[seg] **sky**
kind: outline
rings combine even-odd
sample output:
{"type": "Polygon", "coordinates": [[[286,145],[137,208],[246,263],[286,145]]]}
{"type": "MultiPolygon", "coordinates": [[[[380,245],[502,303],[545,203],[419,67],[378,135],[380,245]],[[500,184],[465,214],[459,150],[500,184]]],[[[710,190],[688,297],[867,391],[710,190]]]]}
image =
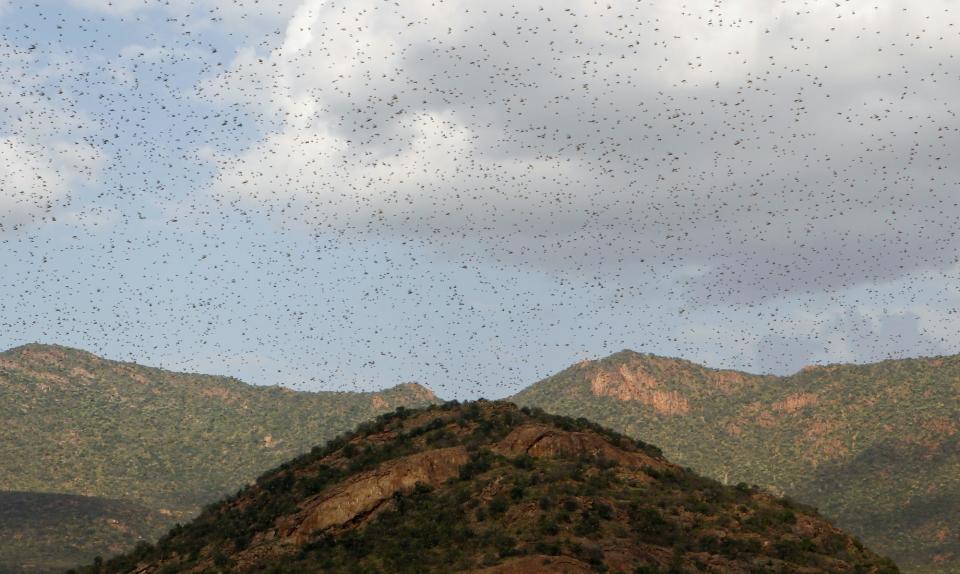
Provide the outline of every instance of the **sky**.
{"type": "Polygon", "coordinates": [[[85,0],[0,3],[0,348],[36,342],[72,345],[115,359],[309,390],[372,390],[416,380],[446,398],[504,397],[577,361],[630,349],[754,372],[788,374],[812,364],[960,353],[959,161],[960,20],[950,0],[910,2],[720,0],[612,2],[321,1],[85,0]]]}

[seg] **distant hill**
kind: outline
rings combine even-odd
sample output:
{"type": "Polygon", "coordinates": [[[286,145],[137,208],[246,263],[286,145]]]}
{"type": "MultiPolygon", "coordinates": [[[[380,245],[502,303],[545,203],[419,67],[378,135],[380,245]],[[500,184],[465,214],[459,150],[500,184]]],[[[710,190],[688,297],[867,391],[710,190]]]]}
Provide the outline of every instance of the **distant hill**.
{"type": "Polygon", "coordinates": [[[42,572],[57,568],[62,571],[76,565],[79,558],[89,561],[99,554],[121,552],[133,547],[139,541],[156,539],[166,529],[167,521],[160,515],[134,503],[104,498],[62,494],[22,492],[0,492],[0,542],[0,573],[42,572]]]}
{"type": "Polygon", "coordinates": [[[908,572],[960,572],[960,356],[886,361],[874,364],[816,366],[787,377],[760,376],[736,371],[710,369],[687,361],[623,351],[601,360],[581,362],[518,393],[510,400],[565,415],[586,417],[624,433],[659,444],[671,459],[727,483],[752,482],[811,504],[871,546],[891,555],[908,572]]]}
{"type": "Polygon", "coordinates": [[[389,414],[261,476],[254,485],[207,508],[198,519],[174,529],[155,544],[80,570],[84,574],[220,572],[420,574],[466,572],[481,574],[711,572],[895,573],[898,569],[803,506],[745,487],[727,487],[669,463],[656,448],[624,437],[587,422],[520,409],[509,403],[477,402],[389,414]]]}
{"type": "MultiPolygon", "coordinates": [[[[48,345],[27,345],[0,354],[0,490],[68,494],[121,499],[159,514],[165,527],[190,518],[205,504],[243,486],[264,471],[372,417],[400,406],[415,407],[437,402],[431,391],[412,383],[376,393],[326,392],[296,392],[285,388],[252,386],[230,378],[180,373],[107,360],[80,350],[48,345]]],[[[23,550],[17,541],[0,535],[0,555],[23,550]]],[[[115,552],[112,541],[98,546],[102,553],[115,552]]],[[[91,538],[80,546],[92,548],[99,534],[91,531],[91,538]]],[[[9,529],[12,525],[0,522],[0,529],[9,529]]],[[[76,557],[87,560],[88,556],[78,551],[76,557]]],[[[49,563],[59,567],[61,558],[49,563]]],[[[74,539],[75,531],[63,534],[74,539]]]]}

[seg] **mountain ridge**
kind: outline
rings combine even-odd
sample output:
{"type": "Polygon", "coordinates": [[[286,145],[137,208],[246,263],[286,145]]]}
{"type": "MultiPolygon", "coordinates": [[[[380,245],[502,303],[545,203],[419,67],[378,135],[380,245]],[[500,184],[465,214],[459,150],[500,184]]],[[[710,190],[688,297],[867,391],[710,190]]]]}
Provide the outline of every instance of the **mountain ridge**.
{"type": "Polygon", "coordinates": [[[960,572],[960,460],[960,449],[951,448],[960,438],[960,355],[896,359],[860,365],[843,363],[806,368],[787,376],[761,375],[703,367],[692,362],[624,351],[593,361],[582,361],[515,394],[511,401],[571,416],[585,416],[622,432],[658,443],[672,459],[725,482],[747,481],[819,506],[826,514],[874,546],[887,548],[903,568],[918,572],[960,572]],[[716,384],[730,375],[738,380],[733,386],[716,384]]]}
{"type": "Polygon", "coordinates": [[[288,390],[295,393],[341,393],[364,394],[382,394],[392,392],[409,392],[438,401],[440,400],[430,388],[420,383],[413,381],[397,383],[379,390],[365,391],[316,390],[310,391],[298,390],[282,384],[262,385],[247,383],[236,377],[228,375],[215,375],[199,373],[188,371],[176,371],[165,368],[145,365],[132,361],[109,359],[84,349],[64,345],[33,342],[16,346],[0,352],[0,360],[11,360],[15,359],[49,357],[57,354],[64,355],[68,354],[80,359],[94,363],[111,363],[116,365],[162,372],[182,376],[211,378],[257,388],[288,390]]]}
{"type": "MultiPolygon", "coordinates": [[[[401,406],[420,406],[438,401],[433,392],[418,384],[405,383],[377,392],[304,392],[278,386],[253,386],[229,377],[178,373],[128,362],[111,361],[85,351],[61,346],[30,344],[0,353],[0,436],[0,490],[114,498],[118,496],[160,514],[163,528],[193,516],[205,503],[242,486],[263,471],[373,417],[401,406]]],[[[0,539],[0,556],[24,556],[12,539],[0,539]]],[[[80,540],[76,563],[91,558],[90,552],[106,553],[80,540]]],[[[147,530],[152,537],[161,533],[155,528],[147,530]]]]}
{"type": "MultiPolygon", "coordinates": [[[[959,459],[960,361],[957,356],[925,357],[860,365],[842,363],[809,367],[787,376],[757,375],[627,349],[596,361],[580,361],[516,394],[514,401],[564,414],[597,420],[628,435],[656,441],[675,460],[726,483],[749,482],[817,505],[829,516],[877,547],[888,548],[908,570],[916,572],[952,572],[960,554],[959,459]]],[[[181,373],[104,359],[86,351],[55,345],[26,344],[0,353],[0,415],[10,423],[0,430],[0,489],[101,496],[129,492],[134,502],[164,514],[167,525],[190,518],[204,503],[241,486],[263,470],[395,406],[439,402],[424,386],[408,382],[374,393],[326,392],[310,393],[279,386],[254,386],[230,377],[181,373]],[[153,475],[115,478],[99,469],[113,463],[153,475]],[[10,465],[28,452],[25,468],[10,465]],[[68,453],[77,449],[88,458],[80,462],[68,453]],[[304,427],[296,436],[289,435],[289,426],[304,427]]]]}
{"type": "Polygon", "coordinates": [[[793,377],[805,372],[820,370],[850,367],[862,367],[912,361],[935,363],[947,360],[960,358],[960,353],[935,355],[923,355],[903,357],[891,357],[865,362],[845,361],[824,363],[809,363],[792,372],[782,374],[770,373],[759,373],[746,369],[717,366],[712,366],[679,356],[674,356],[638,351],[629,348],[625,348],[610,354],[593,358],[583,358],[572,363],[554,375],[559,374],[571,368],[581,365],[631,356],[677,362],[714,371],[734,372],[757,377],[770,377],[779,379],[793,377]]]}

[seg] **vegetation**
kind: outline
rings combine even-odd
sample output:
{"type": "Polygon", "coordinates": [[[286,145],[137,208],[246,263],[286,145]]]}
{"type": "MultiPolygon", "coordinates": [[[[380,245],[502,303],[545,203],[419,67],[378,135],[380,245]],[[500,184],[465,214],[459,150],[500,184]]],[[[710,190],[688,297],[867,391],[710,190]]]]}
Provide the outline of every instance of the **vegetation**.
{"type": "Polygon", "coordinates": [[[90,561],[97,555],[120,552],[134,546],[138,541],[153,540],[165,530],[166,521],[160,516],[140,506],[123,501],[94,497],[45,493],[0,492],[0,540],[10,541],[0,546],[0,573],[7,574],[44,571],[56,568],[62,571],[77,564],[79,559],[90,561]]]}
{"type": "Polygon", "coordinates": [[[897,568],[822,520],[812,509],[764,494],[749,486],[728,487],[667,462],[655,447],[631,440],[581,419],[557,417],[503,403],[479,403],[438,405],[421,411],[398,410],[262,475],[254,484],[208,508],[193,522],[172,530],[154,545],[142,545],[134,552],[80,569],[79,574],[125,573],[147,567],[156,572],[415,573],[471,571],[496,565],[525,564],[524,571],[549,572],[551,560],[561,558],[595,572],[620,572],[775,571],[895,573],[897,568]],[[348,501],[364,500],[366,478],[400,477],[397,469],[425,478],[414,485],[385,492],[378,481],[378,499],[358,505],[338,522],[304,531],[314,508],[350,488],[348,501]],[[422,474],[450,457],[451,452],[467,453],[457,472],[446,475],[422,474]],[[536,449],[552,440],[563,448],[549,454],[536,449]],[[420,467],[403,466],[410,460],[425,461],[420,467]]]}
{"type": "Polygon", "coordinates": [[[885,549],[908,572],[960,572],[960,356],[925,359],[894,360],[868,365],[834,365],[809,368],[789,377],[756,376],[745,373],[712,370],[689,362],[624,351],[598,361],[580,363],[513,396],[515,402],[567,415],[588,417],[626,434],[655,442],[674,460],[732,485],[742,480],[814,505],[825,515],[872,546],[885,549]],[[665,396],[672,398],[670,403],[657,402],[665,396]],[[679,404],[687,409],[668,408],[679,404]]]}
{"type": "MultiPolygon", "coordinates": [[[[149,509],[166,529],[193,516],[205,504],[239,488],[264,471],[378,414],[402,405],[417,406],[436,401],[432,393],[416,385],[402,385],[380,393],[297,392],[277,387],[256,387],[228,378],[169,372],[128,363],[108,361],[82,351],[54,346],[29,345],[0,354],[0,469],[0,491],[51,492],[110,498],[121,497],[132,505],[149,509]]],[[[67,520],[61,530],[64,551],[45,563],[46,552],[35,554],[17,537],[0,536],[0,556],[28,559],[38,567],[61,567],[68,556],[76,563],[89,557],[89,550],[105,554],[116,553],[115,542],[129,538],[109,538],[92,526],[87,539],[67,520]]],[[[128,523],[133,532],[159,533],[147,518],[140,524],[128,523]]],[[[0,533],[19,529],[17,523],[5,522],[0,512],[0,533]]],[[[47,525],[43,539],[56,541],[56,525],[47,525]]]]}
{"type": "MultiPolygon", "coordinates": [[[[891,361],[865,366],[843,365],[811,368],[786,378],[713,370],[692,363],[624,351],[597,362],[584,362],[531,387],[513,398],[520,404],[599,421],[622,433],[659,443],[670,457],[726,484],[747,483],[810,503],[872,547],[883,548],[911,572],[960,572],[960,357],[891,361]]],[[[379,393],[299,393],[280,388],[254,387],[226,378],[175,373],[105,360],[71,348],[31,345],[0,354],[0,485],[3,491],[54,492],[104,498],[124,497],[122,503],[146,510],[139,525],[132,517],[123,536],[95,519],[89,529],[67,519],[44,529],[38,546],[23,543],[28,528],[0,515],[0,564],[30,561],[33,571],[54,568],[98,554],[108,555],[140,536],[151,539],[176,522],[187,522],[203,505],[245,485],[262,472],[363,421],[401,405],[421,406],[437,399],[417,385],[404,385],[379,393]],[[56,541],[60,527],[63,552],[39,550],[56,541]]],[[[435,428],[428,433],[435,446],[457,441],[435,428]]],[[[482,474],[489,461],[482,458],[468,464],[463,472],[482,474]]],[[[362,449],[350,457],[355,469],[375,453],[362,449]]],[[[489,509],[495,516],[512,494],[508,492],[489,509]]],[[[552,423],[564,427],[588,423],[558,419],[552,423]]],[[[593,526],[592,518],[580,523],[581,531],[593,526]]]]}

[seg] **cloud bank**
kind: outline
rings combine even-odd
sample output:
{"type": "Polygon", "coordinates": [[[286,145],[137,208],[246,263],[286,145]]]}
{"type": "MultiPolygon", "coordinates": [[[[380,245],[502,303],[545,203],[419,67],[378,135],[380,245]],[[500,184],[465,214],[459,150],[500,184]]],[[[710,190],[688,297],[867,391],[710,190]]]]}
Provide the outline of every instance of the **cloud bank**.
{"type": "Polygon", "coordinates": [[[202,96],[246,107],[257,119],[264,136],[239,154],[212,153],[220,171],[212,193],[227,202],[255,204],[284,223],[324,231],[387,234],[430,241],[448,250],[478,252],[496,259],[545,268],[630,275],[681,267],[700,269],[687,283],[691,298],[701,302],[740,301],[889,281],[918,270],[943,269],[955,263],[960,242],[954,232],[960,210],[951,190],[960,177],[954,155],[958,140],[954,106],[960,87],[953,58],[960,45],[947,2],[815,3],[804,8],[758,1],[677,3],[658,1],[621,5],[593,2],[509,3],[413,2],[397,4],[362,0],[349,2],[305,1],[292,15],[280,45],[268,54],[242,51],[227,71],[201,87],[202,96]]]}

